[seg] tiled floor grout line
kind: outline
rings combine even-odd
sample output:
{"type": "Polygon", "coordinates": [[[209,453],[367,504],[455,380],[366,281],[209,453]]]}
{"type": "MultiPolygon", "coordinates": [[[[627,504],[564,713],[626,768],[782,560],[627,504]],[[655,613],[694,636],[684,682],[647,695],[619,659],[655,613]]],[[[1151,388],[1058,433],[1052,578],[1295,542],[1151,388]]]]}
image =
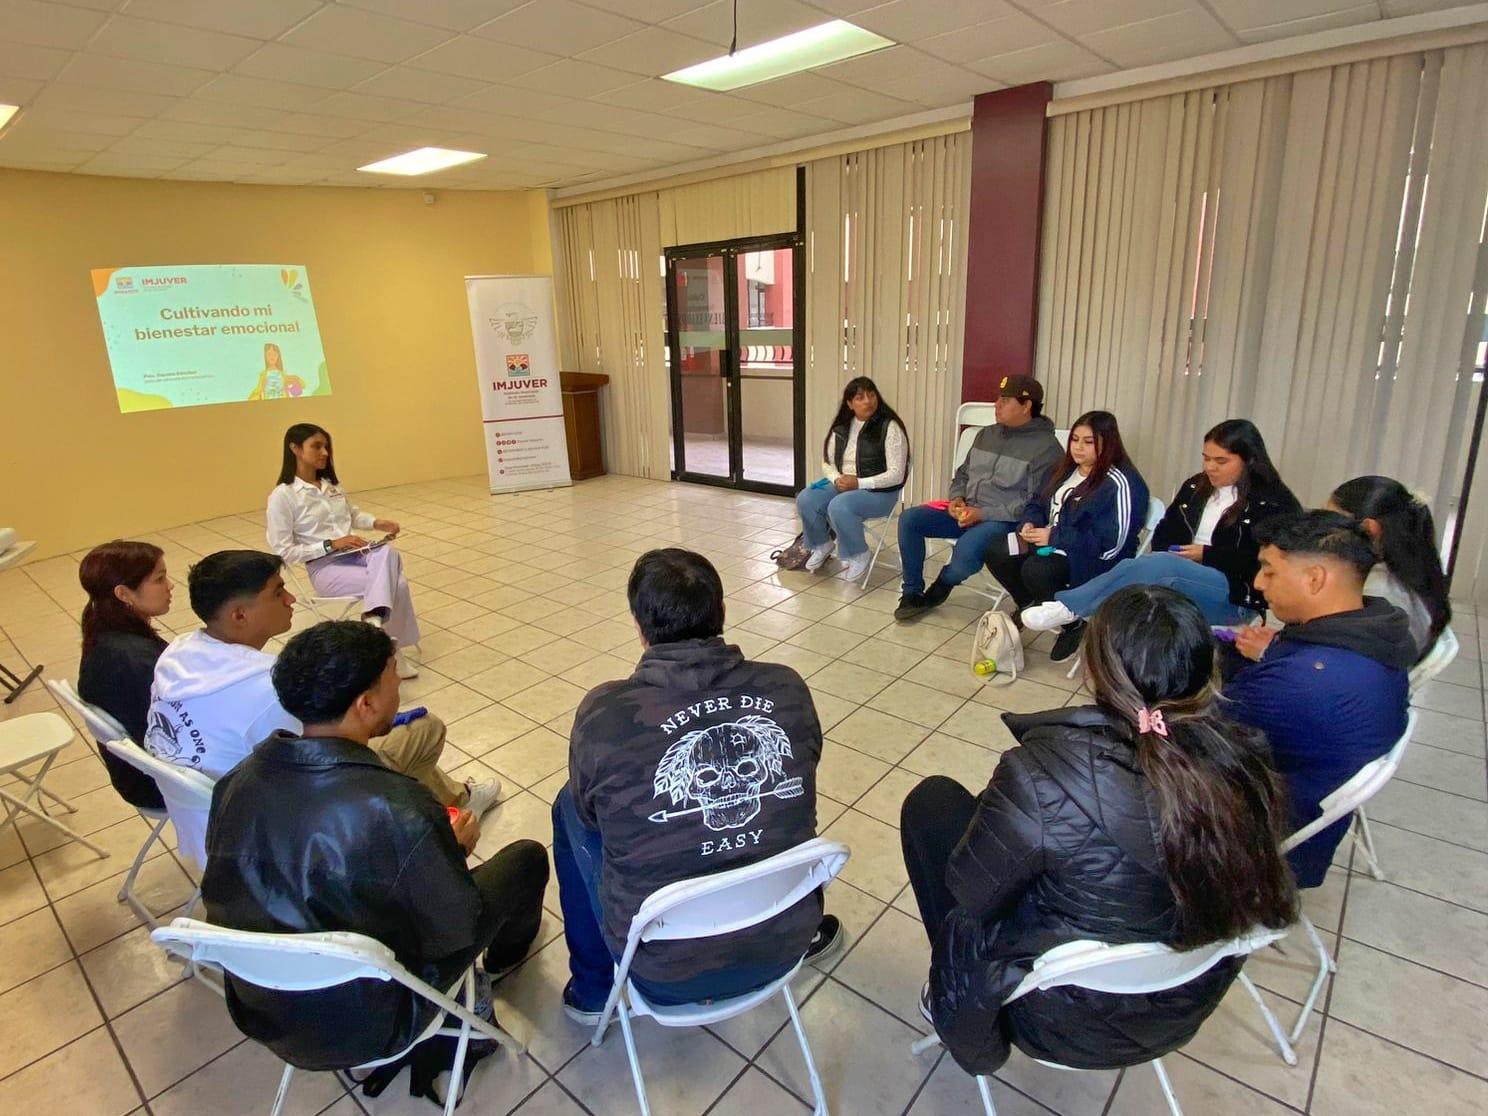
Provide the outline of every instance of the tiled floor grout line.
{"type": "Polygon", "coordinates": [[[1305,1109],[1310,1115],[1318,1078],[1324,1058],[1328,1055],[1325,1045],[1327,1026],[1329,1021],[1333,996],[1337,986],[1339,961],[1344,934],[1343,929],[1347,914],[1349,897],[1353,883],[1352,865],[1358,854],[1357,845],[1351,845],[1344,877],[1345,885],[1337,919],[1338,927],[1332,934],[1331,955],[1334,961],[1334,971],[1326,982],[1327,986],[1317,1011],[1318,1019],[1318,1032],[1315,1058],[1309,1078],[1305,1109]]]}

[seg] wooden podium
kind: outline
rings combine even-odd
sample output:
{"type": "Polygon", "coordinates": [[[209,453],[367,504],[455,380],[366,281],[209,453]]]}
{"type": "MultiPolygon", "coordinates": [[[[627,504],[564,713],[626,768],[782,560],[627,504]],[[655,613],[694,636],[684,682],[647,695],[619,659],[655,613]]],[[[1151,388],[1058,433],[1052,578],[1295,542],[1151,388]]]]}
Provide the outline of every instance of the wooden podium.
{"type": "Polygon", "coordinates": [[[565,428],[571,478],[576,481],[604,475],[606,470],[603,458],[599,390],[608,384],[609,377],[605,374],[560,371],[560,380],[565,428]]]}

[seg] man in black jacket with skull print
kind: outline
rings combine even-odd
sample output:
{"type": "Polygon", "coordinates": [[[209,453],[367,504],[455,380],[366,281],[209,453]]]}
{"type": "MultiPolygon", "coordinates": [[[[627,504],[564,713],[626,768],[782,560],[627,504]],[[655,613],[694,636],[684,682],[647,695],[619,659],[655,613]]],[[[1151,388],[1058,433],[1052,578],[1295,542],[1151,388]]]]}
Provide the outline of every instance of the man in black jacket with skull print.
{"type": "MultiPolygon", "coordinates": [[[[748,662],[738,647],[723,642],[724,592],[716,569],[700,554],[674,548],[647,552],[637,560],[628,582],[628,598],[645,650],[632,677],[595,687],[578,708],[570,743],[568,782],[553,804],[554,854],[572,976],[564,992],[565,1011],[580,1022],[596,1022],[613,984],[613,966],[624,950],[631,920],[648,894],[673,882],[733,869],[773,856],[815,836],[815,774],[822,747],[821,727],[807,685],[785,665],[748,662]]],[[[632,961],[631,978],[652,1003],[674,1004],[739,995],[785,974],[805,956],[814,959],[837,942],[837,919],[823,916],[820,893],[814,893],[765,923],[734,933],[696,941],[658,941],[642,944],[632,961]]]]}

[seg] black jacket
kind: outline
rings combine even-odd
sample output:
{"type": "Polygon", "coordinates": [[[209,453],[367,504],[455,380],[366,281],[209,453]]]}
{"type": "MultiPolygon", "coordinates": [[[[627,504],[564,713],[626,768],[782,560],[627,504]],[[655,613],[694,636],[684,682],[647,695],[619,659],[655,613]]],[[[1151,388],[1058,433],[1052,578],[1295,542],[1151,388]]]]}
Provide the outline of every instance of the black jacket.
{"type": "Polygon", "coordinates": [[[946,881],[958,903],[934,944],[930,977],[934,1024],[956,1062],[970,1073],[989,1073],[1001,1063],[1008,1039],[1029,1055],[1076,1068],[1108,1068],[1148,1061],[1184,1044],[1218,1004],[1239,966],[1229,960],[1182,987],[1146,995],[1117,995],[1070,988],[1031,993],[1003,1009],[1003,1004],[1040,954],[1064,942],[1088,938],[1115,944],[1177,940],[1178,914],[1157,840],[1158,813],[1131,746],[1100,709],[1090,706],[1002,717],[1020,745],[1004,753],[949,864],[946,881]]]}
{"type": "MultiPolygon", "coordinates": [[[[287,933],[332,930],[354,930],[386,944],[413,974],[444,990],[457,978],[479,949],[475,931],[482,904],[446,811],[419,782],[386,768],[367,747],[340,738],[302,738],[279,730],[215,785],[206,841],[208,860],[201,887],[209,922],[234,929],[287,933]]],[[[272,991],[227,977],[228,1008],[238,1028],[293,1065],[316,1070],[346,1068],[398,1052],[432,1020],[431,1006],[397,983],[366,980],[312,992],[272,991]]]]}
{"type": "MultiPolygon", "coordinates": [[[[1210,543],[1204,549],[1203,564],[1222,572],[1228,581],[1230,603],[1262,614],[1266,609],[1265,599],[1252,585],[1259,568],[1258,546],[1254,536],[1255,526],[1272,516],[1300,510],[1300,504],[1285,484],[1279,481],[1273,486],[1253,485],[1244,506],[1234,519],[1217,527],[1210,543]]],[[[1159,554],[1172,546],[1192,543],[1209,496],[1197,495],[1205,475],[1201,473],[1185,480],[1153,535],[1151,550],[1159,554]]]]}
{"type": "MultiPolygon", "coordinates": [[[[604,852],[599,889],[605,938],[617,956],[623,951],[632,918],[647,895],[668,883],[748,865],[815,837],[815,774],[822,746],[821,728],[808,687],[794,670],[781,664],[747,662],[739,648],[715,638],[657,645],[646,650],[631,678],[600,685],[579,706],[570,740],[569,783],[579,820],[600,833],[604,852]]],[[[693,941],[661,941],[642,944],[632,963],[637,977],[667,984],[731,967],[766,966],[801,957],[820,920],[822,900],[814,893],[766,923],[727,935],[693,941]]]]}
{"type": "MultiPolygon", "coordinates": [[[[863,424],[859,432],[856,447],[856,476],[861,480],[880,475],[888,470],[886,439],[890,421],[881,408],[863,424]]],[[[833,426],[830,430],[828,440],[830,459],[837,469],[841,470],[851,430],[851,418],[844,422],[833,426]]],[[[897,485],[883,488],[878,491],[896,492],[903,488],[904,481],[897,485]]],[[[904,431],[907,453],[908,449],[908,434],[904,431]]],[[[904,426],[899,423],[902,432],[904,426]]]]}
{"type": "MultiPolygon", "coordinates": [[[[135,744],[143,744],[155,665],[168,643],[157,635],[134,632],[108,631],[102,634],[80,661],[77,690],[83,700],[103,710],[121,724],[135,744]]],[[[159,789],[150,777],[104,749],[100,741],[98,748],[114,788],[126,802],[135,807],[160,809],[165,806],[159,789]]]]}

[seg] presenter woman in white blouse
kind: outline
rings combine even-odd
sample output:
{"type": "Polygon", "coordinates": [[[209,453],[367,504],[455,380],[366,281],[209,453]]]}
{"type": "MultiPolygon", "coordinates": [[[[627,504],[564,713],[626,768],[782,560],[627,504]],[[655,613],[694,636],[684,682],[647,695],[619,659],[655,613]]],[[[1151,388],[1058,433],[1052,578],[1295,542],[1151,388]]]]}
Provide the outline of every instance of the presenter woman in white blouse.
{"type": "Polygon", "coordinates": [[[828,431],[823,446],[823,479],[799,492],[796,500],[803,527],[804,542],[812,550],[804,568],[813,573],[822,567],[834,548],[827,529],[835,531],[838,556],[846,565],[840,575],[851,582],[862,577],[870,561],[863,520],[891,515],[907,477],[910,449],[905,424],[881,396],[872,379],[857,376],[846,384],[839,410],[828,431]]]}
{"type": "Polygon", "coordinates": [[[318,425],[302,423],[291,426],[285,433],[281,474],[267,501],[267,540],[271,549],[289,563],[303,563],[316,592],[324,596],[361,596],[364,619],[383,626],[396,643],[399,677],[414,678],[418,672],[406,658],[403,650],[420,642],[420,632],[400,557],[391,543],[368,549],[373,541],[356,532],[373,531],[396,536],[400,524],[359,511],[340,487],[334,464],[331,435],[318,425]]]}

